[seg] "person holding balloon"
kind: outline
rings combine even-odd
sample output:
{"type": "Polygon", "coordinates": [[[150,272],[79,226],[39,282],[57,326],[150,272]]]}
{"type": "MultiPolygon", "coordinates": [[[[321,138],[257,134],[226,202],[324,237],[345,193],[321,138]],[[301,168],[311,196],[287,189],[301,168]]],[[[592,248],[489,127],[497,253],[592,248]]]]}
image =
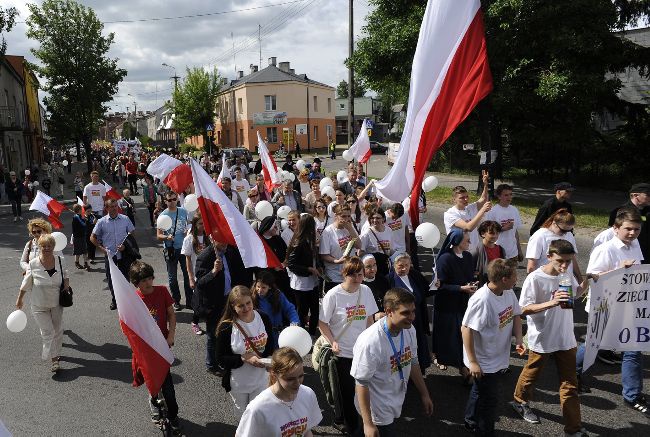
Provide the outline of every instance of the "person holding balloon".
{"type": "Polygon", "coordinates": [[[59,362],[63,336],[63,326],[62,322],[63,308],[59,303],[60,289],[70,290],[67,267],[63,256],[54,256],[55,242],[54,236],[46,233],[38,238],[39,255],[30,261],[25,275],[22,282],[16,303],[16,308],[22,310],[24,303],[24,295],[31,290],[31,304],[32,312],[36,322],[39,327],[43,343],[41,359],[51,361],[51,372],[58,372],[60,368],[59,362]]]}
{"type": "Polygon", "coordinates": [[[258,273],[256,278],[251,287],[253,295],[253,303],[255,309],[266,314],[269,318],[272,326],[272,334],[271,338],[274,349],[278,347],[278,338],[281,331],[286,326],[285,320],[289,322],[291,326],[301,324],[295,307],[275,285],[275,277],[271,272],[262,270],[258,273]]]}
{"type": "Polygon", "coordinates": [[[27,225],[27,229],[31,237],[25,245],[20,261],[20,266],[24,275],[29,266],[29,262],[34,258],[38,256],[39,252],[38,239],[43,235],[52,233],[52,227],[50,223],[44,219],[40,218],[30,219],[27,225]]]}

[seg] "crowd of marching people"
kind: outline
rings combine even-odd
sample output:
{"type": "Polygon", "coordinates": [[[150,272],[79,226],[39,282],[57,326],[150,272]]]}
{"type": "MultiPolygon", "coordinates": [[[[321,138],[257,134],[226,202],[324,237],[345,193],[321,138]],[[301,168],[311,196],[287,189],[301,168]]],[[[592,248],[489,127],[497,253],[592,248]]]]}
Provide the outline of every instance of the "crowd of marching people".
{"type": "MultiPolygon", "coordinates": [[[[243,156],[230,161],[204,155],[198,162],[283,266],[274,268],[247,268],[237,247],[207,231],[200,209],[186,206],[185,199],[196,191],[191,183],[180,193],[146,172],[158,154],[129,155],[103,151],[90,155],[94,169],[87,184],[78,173],[73,184],[80,202],[73,206],[72,236],[76,269],[88,269],[98,250],[103,257],[112,297],[109,309],[117,309],[109,267],[109,256],[152,312],[170,347],[177,331],[175,313],[184,309],[192,312],[191,332],[206,337],[205,364],[206,371],[221,378],[221,385],[230,396],[239,436],[308,435],[323,417],[313,389],[302,385],[304,374],[302,357],[293,349],[279,346],[278,336],[287,325],[302,326],[315,340],[311,358],[334,412],[336,428],[349,435],[394,436],[409,383],[418,394],[425,415],[431,415],[434,407],[423,377],[428,366],[458,369],[459,382],[471,388],[464,413],[466,428],[480,436],[494,436],[497,404],[507,401],[501,395],[503,374],[509,370],[511,350],[528,357],[510,400],[511,407],[529,423],[541,422],[531,404],[534,384],[549,356],[556,360],[562,416],[566,435],[589,436],[581,421],[579,394],[590,390],[582,373],[584,346],[576,343],[572,305],[602,273],[643,262],[650,254],[647,225],[650,203],[650,184],[638,183],[630,189],[630,201],[612,213],[610,228],[597,238],[585,272],[579,267],[573,230],[577,220],[569,204],[573,187],[567,183],[557,184],[555,195],[541,207],[526,248],[522,249],[520,213],[513,204],[513,187],[504,183],[496,187],[494,200],[488,197],[489,173],[483,173],[479,200],[470,204],[468,191],[463,186],[454,187],[452,205],[443,215],[446,236],[435,258],[433,280],[420,264],[415,232],[408,215],[409,201],[391,202],[381,197],[361,165],[352,161],[342,172],[326,174],[319,159],[293,161],[290,155],[277,171],[279,180],[271,181],[262,160],[248,164],[243,156]],[[164,256],[166,276],[158,274],[155,286],[153,268],[141,256],[133,234],[136,225],[136,202],[131,195],[141,195],[148,215],[137,220],[154,228],[164,256]],[[517,288],[517,265],[524,263],[528,276],[517,288]],[[566,277],[572,292],[560,286],[566,277]]],[[[50,224],[41,218],[28,221],[29,238],[20,261],[24,277],[16,304],[21,309],[25,292],[31,292],[31,307],[43,337],[43,359],[51,361],[51,371],[58,372],[63,330],[59,291],[69,288],[68,265],[55,247],[50,224]]],[[[600,351],[603,362],[622,362],[623,404],[650,418],[643,392],[643,365],[641,352],[624,352],[621,358],[608,351],[600,351]]],[[[173,429],[181,433],[171,374],[162,387],[173,429]]],[[[420,219],[427,210],[424,195],[419,200],[420,219]]],[[[152,408],[152,420],[160,419],[152,408]]]]}

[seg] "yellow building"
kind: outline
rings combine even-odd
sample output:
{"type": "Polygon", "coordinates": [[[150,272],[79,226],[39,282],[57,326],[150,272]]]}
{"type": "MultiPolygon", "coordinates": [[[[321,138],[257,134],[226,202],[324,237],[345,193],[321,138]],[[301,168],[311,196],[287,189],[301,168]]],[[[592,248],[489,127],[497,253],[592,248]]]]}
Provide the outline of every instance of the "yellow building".
{"type": "Polygon", "coordinates": [[[334,134],[335,119],[334,96],[335,88],[309,79],[306,74],[296,74],[288,62],[281,62],[276,66],[276,57],[271,57],[267,67],[259,71],[257,66],[251,65],[250,73],[245,77],[243,70],[238,72],[238,77],[219,93],[217,100],[216,117],[214,129],[214,142],[222,147],[235,147],[242,146],[252,151],[256,151],[258,130],[267,141],[270,151],[278,150],[281,141],[292,151],[296,140],[304,152],[314,149],[325,149],[334,134]]]}

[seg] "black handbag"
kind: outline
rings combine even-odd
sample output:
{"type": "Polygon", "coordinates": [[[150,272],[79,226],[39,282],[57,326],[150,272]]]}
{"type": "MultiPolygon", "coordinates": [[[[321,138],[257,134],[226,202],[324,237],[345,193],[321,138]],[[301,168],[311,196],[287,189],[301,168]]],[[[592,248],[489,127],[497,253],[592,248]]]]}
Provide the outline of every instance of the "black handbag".
{"type": "Polygon", "coordinates": [[[65,307],[71,307],[73,304],[73,292],[70,286],[66,289],[65,289],[63,273],[61,258],[58,256],[62,282],[61,280],[60,289],[59,302],[60,306],[65,307]]]}

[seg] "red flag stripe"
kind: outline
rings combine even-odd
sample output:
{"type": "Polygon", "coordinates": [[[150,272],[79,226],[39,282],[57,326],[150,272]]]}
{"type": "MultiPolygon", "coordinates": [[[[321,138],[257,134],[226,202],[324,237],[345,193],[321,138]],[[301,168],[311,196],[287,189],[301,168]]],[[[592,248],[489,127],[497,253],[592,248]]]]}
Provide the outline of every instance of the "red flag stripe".
{"type": "Polygon", "coordinates": [[[180,164],[171,171],[169,173],[165,178],[163,182],[173,191],[177,193],[183,193],[192,182],[192,174],[190,166],[186,164],[180,164]]]}
{"type": "Polygon", "coordinates": [[[168,361],[157,352],[128,326],[127,324],[120,320],[122,330],[126,336],[133,352],[132,359],[133,385],[137,387],[143,383],[143,378],[149,392],[152,396],[158,394],[167,375],[171,367],[168,361]],[[140,373],[142,378],[138,374],[140,373]]]}
{"type": "Polygon", "coordinates": [[[53,228],[56,229],[61,229],[64,227],[62,222],[60,221],[59,217],[52,214],[48,215],[50,216],[47,216],[48,221],[51,223],[53,228]]]}

